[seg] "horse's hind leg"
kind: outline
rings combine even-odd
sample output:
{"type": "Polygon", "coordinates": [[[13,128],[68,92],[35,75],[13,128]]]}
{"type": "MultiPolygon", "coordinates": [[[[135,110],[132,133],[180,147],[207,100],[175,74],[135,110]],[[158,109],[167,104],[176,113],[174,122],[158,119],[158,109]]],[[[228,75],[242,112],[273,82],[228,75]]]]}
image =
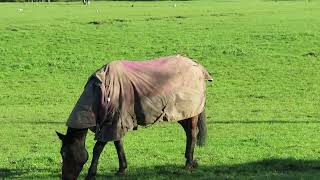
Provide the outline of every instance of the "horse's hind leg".
{"type": "Polygon", "coordinates": [[[119,169],[117,173],[116,174],[120,176],[125,174],[125,169],[127,168],[127,164],[124,150],[123,146],[123,142],[121,138],[119,141],[114,141],[114,144],[116,148],[118,156],[119,162],[119,169]]]}
{"type": "Polygon", "coordinates": [[[107,143],[108,142],[105,142],[97,141],[94,146],[93,153],[93,155],[90,167],[88,171],[88,173],[86,177],[86,180],[90,180],[95,179],[96,174],[97,170],[98,162],[100,155],[104,148],[107,143]]]}
{"type": "Polygon", "coordinates": [[[196,143],[198,131],[199,131],[197,126],[198,120],[198,116],[194,116],[194,117],[187,119],[179,121],[178,120],[179,124],[181,124],[185,131],[186,135],[186,148],[185,152],[186,162],[186,169],[191,170],[195,167],[197,166],[197,162],[193,159],[194,150],[196,143]]]}

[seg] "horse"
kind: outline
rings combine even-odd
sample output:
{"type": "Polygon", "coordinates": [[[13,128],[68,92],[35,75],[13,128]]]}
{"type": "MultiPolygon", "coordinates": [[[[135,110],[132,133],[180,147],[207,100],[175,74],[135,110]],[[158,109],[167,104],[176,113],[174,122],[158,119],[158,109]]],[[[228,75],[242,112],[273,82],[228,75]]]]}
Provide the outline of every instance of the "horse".
{"type": "Polygon", "coordinates": [[[62,179],[69,180],[77,179],[84,165],[88,160],[88,153],[85,146],[86,135],[89,129],[96,133],[96,142],[93,149],[93,155],[90,167],[86,176],[86,180],[95,179],[99,158],[101,153],[108,142],[113,141],[115,147],[117,152],[119,163],[119,168],[115,175],[124,176],[127,168],[127,163],[123,143],[123,137],[126,132],[131,129],[135,130],[138,126],[144,126],[164,121],[171,122],[178,122],[185,131],[186,138],[185,159],[186,157],[185,168],[189,171],[198,166],[197,162],[194,158],[194,150],[196,145],[200,146],[204,146],[207,138],[207,132],[205,110],[205,80],[212,81],[212,77],[208,73],[201,65],[190,59],[178,55],[174,56],[165,57],[153,60],[137,62],[129,61],[117,61],[104,66],[91,76],[86,85],[83,93],[80,97],[67,122],[68,129],[66,135],[56,132],[59,138],[62,142],[60,153],[62,158],[62,179]],[[185,78],[191,81],[185,83],[185,78]]]}
{"type": "Polygon", "coordinates": [[[90,4],[90,0],[82,0],[83,4],[85,5],[89,5],[90,4]]]}

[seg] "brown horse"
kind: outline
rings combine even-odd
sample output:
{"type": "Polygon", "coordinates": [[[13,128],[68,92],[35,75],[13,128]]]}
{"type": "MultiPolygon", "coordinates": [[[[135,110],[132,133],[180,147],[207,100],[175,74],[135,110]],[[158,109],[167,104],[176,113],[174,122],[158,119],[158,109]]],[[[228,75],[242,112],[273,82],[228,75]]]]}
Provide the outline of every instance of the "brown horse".
{"type": "MultiPolygon", "coordinates": [[[[66,136],[57,132],[58,135],[62,143],[61,151],[60,152],[63,160],[62,171],[62,179],[69,180],[77,179],[82,169],[83,165],[87,162],[88,158],[88,154],[85,145],[85,140],[88,129],[76,129],[68,128],[66,136]]],[[[206,137],[206,122],[204,116],[204,112],[198,116],[179,121],[178,122],[184,129],[187,136],[185,153],[186,163],[185,167],[188,171],[197,166],[197,162],[193,159],[194,150],[196,142],[204,142],[206,137]]],[[[93,155],[91,163],[86,179],[95,179],[95,177],[97,170],[98,161],[101,153],[107,142],[97,141],[95,144],[93,151],[93,155]]],[[[119,169],[116,174],[119,175],[124,175],[127,164],[123,145],[122,140],[113,141],[117,151],[119,162],[119,169]]],[[[200,146],[204,144],[196,143],[200,146]]]]}
{"type": "Polygon", "coordinates": [[[193,157],[195,145],[204,146],[207,134],[206,121],[204,109],[205,101],[205,80],[213,80],[207,72],[202,66],[187,58],[179,56],[167,57],[149,61],[136,62],[120,61],[105,66],[90,77],[84,91],[70,116],[67,124],[68,128],[66,135],[56,132],[62,142],[61,152],[62,160],[62,179],[77,179],[84,165],[88,159],[88,155],[85,145],[86,135],[89,129],[96,133],[96,137],[97,141],[94,146],[91,164],[86,179],[95,179],[99,157],[107,142],[113,141],[117,151],[119,162],[119,169],[116,174],[124,176],[127,164],[122,140],[125,132],[129,129],[136,129],[138,125],[147,125],[162,121],[176,121],[183,127],[186,134],[186,147],[185,152],[186,164],[185,166],[188,171],[197,166],[197,163],[193,157]],[[169,68],[174,64],[175,68],[169,68]],[[178,119],[186,116],[186,118],[178,119]]]}

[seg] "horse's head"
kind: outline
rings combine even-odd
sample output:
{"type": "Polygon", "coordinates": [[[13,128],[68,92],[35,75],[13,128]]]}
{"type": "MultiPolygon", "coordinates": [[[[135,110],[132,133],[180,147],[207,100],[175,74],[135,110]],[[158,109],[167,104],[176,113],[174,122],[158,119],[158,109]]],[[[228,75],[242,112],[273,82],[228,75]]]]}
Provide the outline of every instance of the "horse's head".
{"type": "Polygon", "coordinates": [[[72,130],[68,129],[67,135],[64,135],[58,132],[56,132],[59,138],[62,142],[62,146],[60,152],[60,153],[62,157],[62,179],[65,180],[76,180],[80,173],[84,165],[88,159],[88,154],[86,150],[84,142],[85,142],[85,136],[87,132],[87,130],[81,132],[81,131],[76,130],[76,132],[72,132],[72,130]]]}

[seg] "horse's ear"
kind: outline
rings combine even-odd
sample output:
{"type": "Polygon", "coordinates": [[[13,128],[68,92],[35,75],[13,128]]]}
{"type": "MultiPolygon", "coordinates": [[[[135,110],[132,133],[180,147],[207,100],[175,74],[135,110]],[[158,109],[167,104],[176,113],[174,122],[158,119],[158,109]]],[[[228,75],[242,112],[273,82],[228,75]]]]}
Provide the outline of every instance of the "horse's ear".
{"type": "Polygon", "coordinates": [[[56,133],[61,141],[64,141],[66,135],[64,135],[56,131],[56,133]]]}

